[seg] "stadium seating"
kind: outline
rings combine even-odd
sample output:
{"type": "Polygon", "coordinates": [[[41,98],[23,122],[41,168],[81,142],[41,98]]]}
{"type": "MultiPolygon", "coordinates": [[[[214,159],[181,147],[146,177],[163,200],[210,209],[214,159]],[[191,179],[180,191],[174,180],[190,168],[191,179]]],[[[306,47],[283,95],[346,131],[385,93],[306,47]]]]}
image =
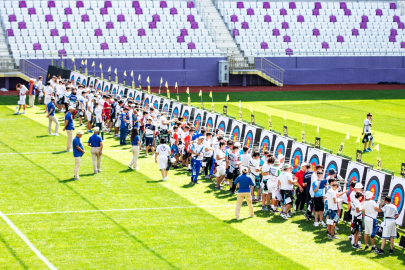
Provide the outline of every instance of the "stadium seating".
{"type": "Polygon", "coordinates": [[[342,55],[347,56],[377,56],[386,55],[390,56],[401,55],[405,53],[405,32],[404,28],[405,16],[401,16],[401,11],[397,9],[396,4],[384,1],[334,2],[242,2],[225,1],[217,3],[217,7],[237,43],[246,56],[332,56],[342,55]]]}
{"type": "Polygon", "coordinates": [[[194,2],[178,1],[46,1],[9,1],[0,2],[1,19],[7,33],[11,51],[14,58],[43,59],[53,57],[57,54],[69,57],[84,58],[90,58],[173,57],[217,57],[221,56],[201,17],[194,6],[194,2]]]}

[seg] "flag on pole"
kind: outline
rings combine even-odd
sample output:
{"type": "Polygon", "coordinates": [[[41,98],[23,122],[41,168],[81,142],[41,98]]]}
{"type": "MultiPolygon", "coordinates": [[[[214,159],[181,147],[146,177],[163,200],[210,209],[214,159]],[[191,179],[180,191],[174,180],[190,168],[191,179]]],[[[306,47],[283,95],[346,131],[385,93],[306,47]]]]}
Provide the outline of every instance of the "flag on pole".
{"type": "Polygon", "coordinates": [[[189,87],[187,87],[186,93],[189,94],[189,87]]]}
{"type": "Polygon", "coordinates": [[[202,96],[202,90],[200,90],[199,95],[201,98],[202,96]]]}
{"type": "Polygon", "coordinates": [[[126,71],[124,71],[123,75],[126,76],[127,76],[126,71]]]}
{"type": "Polygon", "coordinates": [[[358,136],[357,141],[356,139],[355,143],[359,143],[360,141],[360,136],[358,136]]]}
{"type": "Polygon", "coordinates": [[[350,136],[349,138],[349,131],[346,136],[345,140],[349,140],[350,136]]]}
{"type": "Polygon", "coordinates": [[[305,125],[305,118],[304,116],[302,124],[305,125]]]}
{"type": "Polygon", "coordinates": [[[81,64],[82,65],[84,65],[84,61],[82,59],[81,64]]]}
{"type": "Polygon", "coordinates": [[[175,85],[175,89],[177,89],[178,88],[177,83],[176,81],[175,85]]]}
{"type": "Polygon", "coordinates": [[[317,133],[319,133],[319,124],[317,128],[317,133]]]}
{"type": "Polygon", "coordinates": [[[84,63],[85,63],[86,67],[87,65],[87,58],[84,63]]]}
{"type": "Polygon", "coordinates": [[[160,84],[162,84],[163,80],[163,78],[161,76],[160,84]]]}
{"type": "Polygon", "coordinates": [[[229,101],[229,95],[228,93],[226,100],[227,101],[229,101]]]}
{"type": "Polygon", "coordinates": [[[150,83],[149,76],[148,76],[146,81],[149,83],[150,83]]]}
{"type": "Polygon", "coordinates": [[[95,62],[93,60],[92,67],[94,67],[95,66],[95,62]]]}
{"type": "Polygon", "coordinates": [[[241,108],[241,99],[239,102],[239,106],[238,104],[240,110],[241,108]]]}
{"type": "Polygon", "coordinates": [[[141,75],[139,73],[138,80],[139,82],[141,79],[141,75]]]}
{"type": "Polygon", "coordinates": [[[102,69],[102,65],[101,62],[99,68],[102,69]]]}
{"type": "Polygon", "coordinates": [[[168,88],[168,84],[166,80],[165,87],[168,88]]]}
{"type": "Polygon", "coordinates": [[[378,152],[379,150],[379,144],[377,144],[373,149],[377,150],[378,152]]]}
{"type": "Polygon", "coordinates": [[[130,76],[133,77],[133,72],[132,70],[130,76]]]}
{"type": "Polygon", "coordinates": [[[75,59],[73,56],[71,59],[74,63],[75,59]]]}
{"type": "Polygon", "coordinates": [[[210,91],[209,97],[212,98],[212,91],[210,91]]]}
{"type": "Polygon", "coordinates": [[[284,119],[286,120],[286,112],[284,115],[284,119]]]}
{"type": "Polygon", "coordinates": [[[253,115],[253,110],[252,103],[250,109],[250,110],[253,115]]]}
{"type": "Polygon", "coordinates": [[[111,70],[111,65],[108,69],[108,72],[112,71],[111,70]]]}
{"type": "Polygon", "coordinates": [[[117,76],[117,68],[115,68],[114,72],[117,76]]]}

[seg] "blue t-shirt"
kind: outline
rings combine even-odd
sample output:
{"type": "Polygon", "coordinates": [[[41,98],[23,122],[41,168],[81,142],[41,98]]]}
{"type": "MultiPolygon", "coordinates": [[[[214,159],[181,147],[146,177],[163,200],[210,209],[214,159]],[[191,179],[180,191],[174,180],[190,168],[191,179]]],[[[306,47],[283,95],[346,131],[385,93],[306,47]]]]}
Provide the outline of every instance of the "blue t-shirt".
{"type": "Polygon", "coordinates": [[[55,114],[55,106],[53,102],[49,102],[47,105],[48,113],[52,108],[52,113],[51,111],[50,116],[54,116],[55,114]]]}
{"type": "Polygon", "coordinates": [[[80,157],[84,154],[75,147],[78,146],[82,149],[84,149],[83,146],[83,145],[80,139],[76,136],[73,140],[73,156],[76,157],[80,157]]]}
{"type": "Polygon", "coordinates": [[[126,128],[127,123],[124,121],[124,119],[127,120],[127,114],[125,113],[121,113],[120,116],[120,127],[122,128],[126,128]]]}
{"type": "Polygon", "coordinates": [[[93,134],[93,135],[89,137],[88,143],[90,143],[91,147],[100,147],[100,143],[102,143],[102,137],[97,134],[93,134]]]}
{"type": "Polygon", "coordinates": [[[134,139],[131,143],[133,146],[139,146],[140,145],[139,141],[140,143],[140,138],[137,134],[134,139]]]}
{"type": "Polygon", "coordinates": [[[202,133],[200,133],[196,131],[197,132],[193,133],[191,140],[193,141],[197,139],[202,136],[202,133]]]}
{"type": "Polygon", "coordinates": [[[306,188],[306,192],[309,192],[310,191],[311,183],[311,179],[313,172],[314,171],[308,171],[310,172],[306,172],[303,177],[303,183],[305,183],[308,185],[304,188],[306,188]]]}
{"type": "MultiPolygon", "coordinates": [[[[323,197],[324,191],[324,189],[321,189],[321,187],[316,191],[318,192],[314,192],[314,197],[323,197]]],[[[315,190],[320,182],[320,180],[317,180],[313,182],[312,185],[313,190],[315,191],[315,190]]]]}
{"type": "Polygon", "coordinates": [[[66,120],[64,121],[68,121],[68,123],[66,129],[67,130],[72,130],[76,129],[74,127],[72,115],[71,116],[70,112],[67,112],[64,119],[66,120]]]}
{"type": "Polygon", "coordinates": [[[135,128],[139,128],[139,121],[137,121],[138,119],[136,115],[134,114],[132,114],[132,119],[133,127],[135,128]]]}
{"type": "Polygon", "coordinates": [[[254,186],[254,184],[251,177],[246,174],[241,174],[243,175],[238,176],[235,181],[234,184],[237,185],[235,184],[239,183],[239,188],[238,192],[241,193],[246,192],[250,192],[251,188],[249,187],[254,186]]]}

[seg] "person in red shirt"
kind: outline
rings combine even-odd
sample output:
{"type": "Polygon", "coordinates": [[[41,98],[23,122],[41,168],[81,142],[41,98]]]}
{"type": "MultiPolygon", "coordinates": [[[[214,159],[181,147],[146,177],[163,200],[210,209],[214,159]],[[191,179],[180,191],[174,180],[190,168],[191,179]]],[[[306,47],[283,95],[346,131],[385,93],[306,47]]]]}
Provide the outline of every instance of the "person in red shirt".
{"type": "Polygon", "coordinates": [[[297,184],[296,193],[296,198],[297,196],[295,207],[296,205],[296,210],[295,208],[294,213],[300,210],[301,212],[305,212],[304,209],[303,211],[306,200],[306,183],[303,182],[303,178],[305,173],[307,172],[307,163],[303,163],[300,170],[295,174],[296,186],[297,184]]]}
{"type": "Polygon", "coordinates": [[[109,123],[111,111],[111,105],[110,96],[106,96],[105,101],[103,105],[103,111],[102,115],[104,119],[106,127],[109,127],[109,123]]]}
{"type": "MultiPolygon", "coordinates": [[[[190,152],[191,148],[191,136],[189,133],[184,139],[184,150],[182,164],[184,168],[184,165],[187,169],[188,171],[189,169],[189,163],[191,156],[190,152]]],[[[186,127],[188,127],[187,125],[186,127]]]]}

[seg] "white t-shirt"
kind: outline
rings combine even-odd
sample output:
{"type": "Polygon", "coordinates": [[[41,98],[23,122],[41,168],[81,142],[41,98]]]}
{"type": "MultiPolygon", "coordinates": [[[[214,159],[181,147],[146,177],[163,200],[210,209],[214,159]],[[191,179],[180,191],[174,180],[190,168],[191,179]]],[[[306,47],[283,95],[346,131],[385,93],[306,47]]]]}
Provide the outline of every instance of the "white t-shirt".
{"type": "Polygon", "coordinates": [[[56,89],[59,96],[65,95],[64,94],[66,89],[64,85],[56,85],[56,89]]]}
{"type": "Polygon", "coordinates": [[[167,121],[166,117],[162,116],[161,118],[160,116],[159,122],[159,126],[161,130],[166,130],[168,129],[168,125],[165,125],[162,123],[167,121]]]}
{"type": "Polygon", "coordinates": [[[366,118],[364,121],[364,133],[366,134],[371,133],[371,122],[370,120],[366,118]]]}
{"type": "Polygon", "coordinates": [[[352,210],[352,215],[358,219],[362,219],[362,212],[357,212],[356,209],[360,209],[360,210],[362,209],[360,201],[357,199],[355,199],[353,203],[352,210]]]}
{"type": "Polygon", "coordinates": [[[160,156],[170,156],[170,147],[168,145],[164,144],[159,144],[161,145],[157,146],[156,151],[159,155],[160,156]]]}
{"type": "Polygon", "coordinates": [[[337,198],[336,192],[332,189],[334,188],[330,188],[326,194],[325,196],[328,203],[328,209],[333,210],[338,210],[338,204],[336,203],[334,203],[334,198],[338,199],[337,198]]]}
{"type": "Polygon", "coordinates": [[[52,96],[53,91],[52,87],[48,86],[46,86],[44,90],[44,94],[47,96],[52,96]]]}
{"type": "Polygon", "coordinates": [[[228,156],[229,166],[229,172],[233,173],[236,168],[237,170],[238,166],[239,158],[239,154],[238,152],[234,153],[233,152],[229,152],[228,156]]]}
{"type": "Polygon", "coordinates": [[[290,190],[290,192],[293,188],[293,184],[289,184],[289,182],[287,181],[291,180],[291,181],[293,180],[292,175],[291,173],[284,171],[280,173],[279,179],[280,180],[281,184],[280,190],[290,190]]]}
{"type": "Polygon", "coordinates": [[[49,82],[52,87],[53,87],[58,84],[51,79],[49,82]]]}
{"type": "Polygon", "coordinates": [[[204,157],[211,157],[213,153],[211,145],[211,142],[208,140],[204,140],[204,157]],[[207,148],[212,150],[206,151],[205,151],[206,147],[207,148]]]}
{"type": "Polygon", "coordinates": [[[386,204],[388,205],[384,205],[381,209],[383,211],[384,215],[384,219],[383,226],[396,226],[395,217],[398,213],[397,207],[393,204],[386,204]]]}
{"type": "Polygon", "coordinates": [[[249,162],[251,158],[251,155],[247,154],[244,154],[240,155],[240,157],[242,166],[247,168],[248,166],[249,168],[249,162]]]}
{"type": "Polygon", "coordinates": [[[249,164],[248,166],[250,169],[251,174],[255,175],[256,177],[259,173],[259,172],[255,170],[259,169],[260,161],[260,159],[255,159],[251,158],[248,163],[249,164]]]}
{"type": "Polygon", "coordinates": [[[97,106],[94,110],[95,115],[96,113],[96,123],[101,123],[102,121],[102,110],[99,105],[98,108],[97,106]]]}
{"type": "Polygon", "coordinates": [[[28,90],[24,85],[22,85],[19,92],[20,92],[21,97],[22,96],[27,95],[25,94],[29,91],[28,90]]]}
{"type": "Polygon", "coordinates": [[[94,112],[93,111],[93,101],[91,100],[89,100],[87,104],[87,111],[90,113],[94,112]]]}
{"type": "Polygon", "coordinates": [[[220,149],[216,149],[214,152],[215,154],[216,164],[219,165],[223,165],[225,160],[225,159],[222,158],[225,157],[225,153],[220,149]],[[223,159],[218,160],[218,157],[221,158],[223,159]]]}
{"type": "MultiPolygon", "coordinates": [[[[204,149],[204,145],[202,144],[199,145],[198,143],[193,143],[191,149],[194,153],[201,154],[203,154],[204,149]]],[[[197,160],[201,160],[203,159],[203,155],[199,156],[198,156],[194,154],[191,155],[197,160]]]]}
{"type": "Polygon", "coordinates": [[[368,215],[368,218],[376,219],[378,214],[378,212],[374,209],[377,207],[378,207],[376,202],[375,201],[371,199],[372,200],[368,200],[363,203],[363,207],[365,214],[366,218],[368,215]]]}
{"type": "Polygon", "coordinates": [[[37,89],[39,90],[43,90],[43,85],[42,81],[38,81],[37,85],[37,89]]]}

